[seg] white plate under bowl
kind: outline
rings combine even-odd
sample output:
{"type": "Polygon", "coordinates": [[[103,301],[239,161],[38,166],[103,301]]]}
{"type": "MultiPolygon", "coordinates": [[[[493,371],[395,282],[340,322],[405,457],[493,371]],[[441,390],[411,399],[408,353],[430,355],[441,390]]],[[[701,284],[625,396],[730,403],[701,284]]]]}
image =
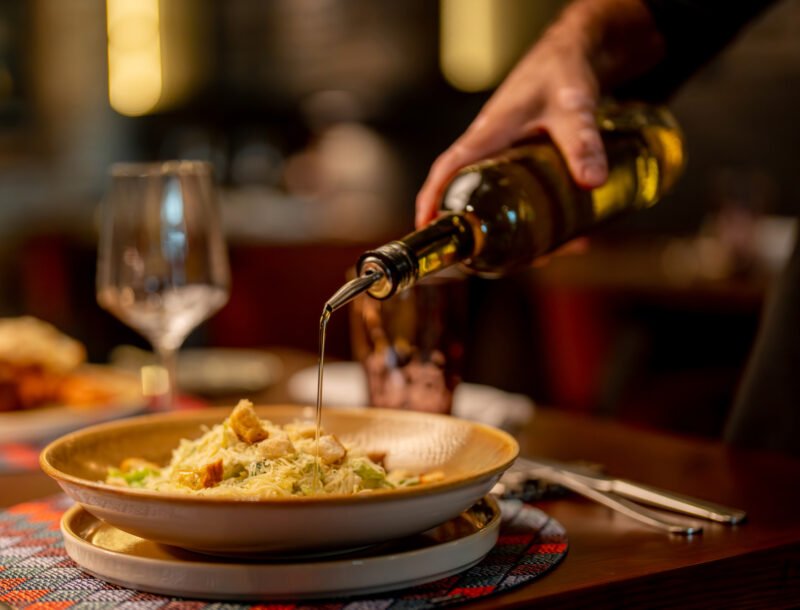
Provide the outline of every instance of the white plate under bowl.
{"type": "MultiPolygon", "coordinates": [[[[255,499],[235,499],[153,491],[109,485],[102,482],[109,467],[116,467],[126,457],[139,457],[164,465],[181,438],[198,438],[206,427],[221,422],[231,411],[226,408],[143,416],[84,429],[56,440],[43,450],[40,460],[43,470],[58,481],[64,491],[91,513],[120,529],[149,540],[214,554],[247,553],[312,552],[359,547],[416,534],[455,517],[486,494],[518,455],[518,443],[507,433],[481,424],[437,414],[381,409],[339,409],[323,411],[323,427],[346,444],[367,452],[386,452],[386,467],[420,473],[442,470],[444,478],[435,483],[349,495],[325,495],[255,499]]],[[[280,425],[313,417],[314,409],[295,406],[258,407],[258,415],[280,425]]]]}
{"type": "Polygon", "coordinates": [[[478,562],[493,548],[499,535],[500,512],[494,500],[488,496],[463,513],[438,527],[402,540],[385,543],[359,552],[310,560],[286,558],[263,560],[221,559],[151,542],[124,532],[99,520],[79,506],[72,507],[62,518],[61,528],[67,553],[83,568],[101,579],[127,587],[159,594],[231,600],[252,599],[303,599],[372,593],[403,588],[443,578],[467,569],[478,562]]]}

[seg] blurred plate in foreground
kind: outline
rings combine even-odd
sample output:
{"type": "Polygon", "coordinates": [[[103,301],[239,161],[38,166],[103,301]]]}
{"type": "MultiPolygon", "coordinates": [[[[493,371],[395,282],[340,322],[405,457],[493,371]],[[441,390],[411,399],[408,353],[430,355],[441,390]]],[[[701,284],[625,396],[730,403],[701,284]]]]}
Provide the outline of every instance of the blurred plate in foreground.
{"type": "MultiPolygon", "coordinates": [[[[178,391],[204,396],[214,396],[235,395],[262,391],[276,382],[281,376],[283,368],[280,358],[266,351],[231,348],[190,348],[181,350],[178,354],[178,391]]],[[[138,371],[141,367],[155,363],[158,359],[150,352],[130,345],[122,345],[113,350],[111,359],[116,365],[132,371],[138,371]]]]}
{"type": "Polygon", "coordinates": [[[178,375],[178,387],[183,391],[203,395],[226,395],[262,391],[278,380],[282,372],[282,364],[279,357],[264,351],[226,348],[185,349],[179,353],[178,375]]]}
{"type": "Polygon", "coordinates": [[[112,367],[97,365],[85,365],[76,371],[75,376],[94,390],[100,389],[109,396],[108,400],[95,404],[45,405],[35,408],[4,412],[0,412],[0,443],[17,442],[36,442],[49,440],[66,433],[86,426],[132,415],[144,411],[147,403],[141,392],[141,386],[138,376],[112,367]]]}

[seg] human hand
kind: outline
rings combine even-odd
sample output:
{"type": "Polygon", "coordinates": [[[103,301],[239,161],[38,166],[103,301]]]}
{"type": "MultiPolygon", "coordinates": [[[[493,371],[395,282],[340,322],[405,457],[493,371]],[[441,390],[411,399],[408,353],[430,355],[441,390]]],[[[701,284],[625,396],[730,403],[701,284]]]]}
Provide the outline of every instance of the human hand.
{"type": "Polygon", "coordinates": [[[595,112],[602,89],[640,74],[651,66],[663,55],[663,40],[655,28],[651,16],[640,0],[581,0],[573,3],[519,62],[465,131],[433,164],[416,200],[416,226],[420,228],[435,218],[439,204],[448,183],[461,168],[532,136],[547,133],[561,152],[576,183],[583,188],[591,189],[604,184],[608,174],[607,160],[595,119],[595,112]]]}
{"type": "Polygon", "coordinates": [[[564,45],[555,33],[544,37],[519,63],[483,108],[463,135],[436,159],[416,200],[416,227],[424,226],[435,217],[444,189],[452,178],[461,168],[523,140],[542,133],[548,133],[563,155],[576,182],[584,188],[595,188],[607,179],[607,164],[605,154],[594,116],[599,95],[597,80],[587,59],[580,48],[564,45]]]}

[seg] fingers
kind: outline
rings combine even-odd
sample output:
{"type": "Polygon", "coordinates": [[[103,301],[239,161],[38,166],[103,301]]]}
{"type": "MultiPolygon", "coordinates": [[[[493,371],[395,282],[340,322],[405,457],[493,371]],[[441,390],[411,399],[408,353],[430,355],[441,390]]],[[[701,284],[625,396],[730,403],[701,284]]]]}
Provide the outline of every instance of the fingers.
{"type": "Polygon", "coordinates": [[[416,199],[416,225],[418,229],[435,219],[440,202],[448,183],[460,169],[539,131],[546,130],[561,152],[576,183],[583,188],[591,189],[602,185],[608,178],[607,158],[595,119],[596,102],[593,94],[582,88],[562,87],[552,93],[546,111],[529,112],[527,117],[519,110],[499,104],[489,104],[463,135],[435,161],[416,199]]]}
{"type": "Polygon", "coordinates": [[[448,183],[462,167],[486,157],[540,131],[547,131],[565,159],[571,175],[579,186],[589,189],[602,185],[608,177],[607,159],[595,120],[596,100],[596,84],[590,75],[584,74],[582,65],[566,70],[563,62],[557,62],[562,69],[553,80],[564,78],[564,72],[570,72],[568,82],[583,83],[577,86],[532,87],[527,63],[521,64],[493,96],[467,131],[435,161],[417,197],[416,204],[416,226],[420,228],[435,218],[439,204],[448,183]]]}
{"type": "Polygon", "coordinates": [[[556,91],[556,106],[546,122],[546,126],[554,142],[561,152],[576,183],[583,188],[594,188],[603,184],[608,176],[607,160],[602,141],[595,119],[596,104],[593,96],[580,89],[564,87],[556,91]]]}
{"type": "Polygon", "coordinates": [[[486,128],[487,122],[483,116],[479,116],[465,133],[449,148],[437,158],[416,198],[416,227],[420,228],[435,218],[440,201],[451,178],[462,168],[481,159],[509,145],[511,141],[504,129],[491,130],[486,128]]]}
{"type": "Polygon", "coordinates": [[[416,198],[416,213],[415,222],[418,229],[435,218],[439,202],[446,186],[450,179],[462,165],[459,159],[468,157],[454,145],[439,156],[432,166],[427,177],[416,198]]]}

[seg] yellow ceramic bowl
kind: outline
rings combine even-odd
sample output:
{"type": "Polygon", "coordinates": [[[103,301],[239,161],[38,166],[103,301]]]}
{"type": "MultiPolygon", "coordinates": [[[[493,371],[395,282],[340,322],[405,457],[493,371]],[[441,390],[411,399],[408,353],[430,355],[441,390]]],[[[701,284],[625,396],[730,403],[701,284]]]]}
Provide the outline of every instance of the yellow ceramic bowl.
{"type": "MultiPolygon", "coordinates": [[[[95,516],[120,529],[146,539],[204,552],[223,554],[313,552],[357,547],[418,533],[453,518],[486,494],[518,455],[518,445],[511,435],[485,425],[436,414],[382,409],[340,409],[324,411],[323,427],[346,443],[368,452],[386,452],[387,469],[403,468],[418,473],[443,470],[444,480],[432,484],[351,495],[297,497],[254,500],[209,498],[113,486],[103,483],[108,467],[117,467],[124,458],[136,456],[164,465],[181,438],[198,438],[205,427],[221,422],[232,410],[224,408],[151,415],[98,425],[66,435],[47,446],[39,457],[44,472],[56,479],[67,494],[95,516]]],[[[259,416],[280,424],[311,418],[314,409],[296,406],[258,407],[259,416]]]]}

